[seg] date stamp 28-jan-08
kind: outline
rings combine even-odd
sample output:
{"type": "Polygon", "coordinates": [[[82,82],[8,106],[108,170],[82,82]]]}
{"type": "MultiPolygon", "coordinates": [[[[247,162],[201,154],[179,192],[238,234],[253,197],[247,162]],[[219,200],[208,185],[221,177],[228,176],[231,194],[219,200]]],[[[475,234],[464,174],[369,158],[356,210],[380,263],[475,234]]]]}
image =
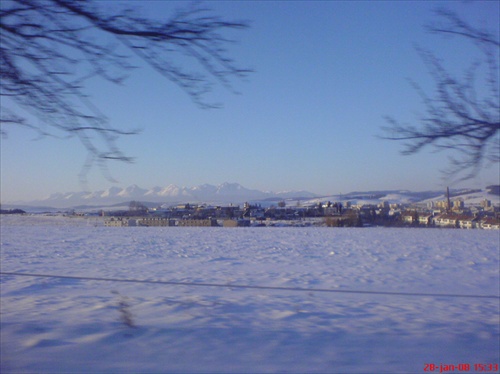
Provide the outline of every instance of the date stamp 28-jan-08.
{"type": "Polygon", "coordinates": [[[499,364],[485,363],[476,363],[472,364],[468,363],[448,364],[441,363],[437,364],[433,363],[425,363],[424,366],[424,372],[432,372],[447,373],[451,372],[464,373],[471,372],[488,373],[492,373],[499,372],[499,364]]]}

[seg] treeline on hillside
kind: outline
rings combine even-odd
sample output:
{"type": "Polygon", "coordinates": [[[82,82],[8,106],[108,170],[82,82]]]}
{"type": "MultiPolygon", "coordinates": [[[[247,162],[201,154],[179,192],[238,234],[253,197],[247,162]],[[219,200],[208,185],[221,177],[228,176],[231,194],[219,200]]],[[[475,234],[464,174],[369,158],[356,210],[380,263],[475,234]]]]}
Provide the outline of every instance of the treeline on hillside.
{"type": "Polygon", "coordinates": [[[488,192],[489,193],[495,195],[500,196],[500,185],[489,185],[491,186],[487,186],[486,189],[488,192]]]}
{"type": "Polygon", "coordinates": [[[26,214],[26,212],[24,210],[20,209],[9,209],[11,210],[0,209],[0,214],[26,214]]]}

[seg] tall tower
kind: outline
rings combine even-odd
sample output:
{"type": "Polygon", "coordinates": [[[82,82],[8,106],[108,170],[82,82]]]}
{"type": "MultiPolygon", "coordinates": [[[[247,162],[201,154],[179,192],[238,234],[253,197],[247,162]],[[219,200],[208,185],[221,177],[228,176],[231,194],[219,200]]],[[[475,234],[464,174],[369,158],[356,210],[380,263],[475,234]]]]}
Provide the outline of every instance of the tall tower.
{"type": "Polygon", "coordinates": [[[449,211],[451,206],[450,201],[449,187],[447,187],[446,195],[447,199],[447,204],[446,209],[447,213],[449,211]]]}

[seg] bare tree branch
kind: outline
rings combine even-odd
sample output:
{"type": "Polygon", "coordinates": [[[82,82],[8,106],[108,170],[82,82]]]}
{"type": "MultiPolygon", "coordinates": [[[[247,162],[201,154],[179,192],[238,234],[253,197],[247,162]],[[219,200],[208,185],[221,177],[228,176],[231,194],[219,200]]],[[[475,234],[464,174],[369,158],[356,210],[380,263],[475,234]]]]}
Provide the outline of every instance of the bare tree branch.
{"type": "MultiPolygon", "coordinates": [[[[227,47],[232,41],[224,36],[229,31],[248,27],[247,23],[221,20],[200,6],[191,6],[184,10],[178,11],[169,19],[155,20],[138,16],[136,11],[124,10],[112,14],[101,2],[70,0],[3,0],[0,6],[0,67],[1,97],[6,98],[41,121],[48,127],[78,138],[90,153],[83,170],[87,170],[95,164],[104,169],[107,160],[132,162],[132,158],[125,155],[115,143],[120,136],[137,134],[139,130],[122,130],[114,128],[103,113],[94,105],[85,90],[85,82],[92,77],[98,77],[119,85],[135,67],[130,63],[132,54],[138,56],[162,75],[181,88],[201,107],[215,107],[203,98],[216,82],[231,89],[234,78],[244,77],[251,70],[239,68],[227,55],[227,47]],[[197,62],[199,69],[190,72],[180,64],[175,64],[176,60],[185,60],[186,56],[193,62],[197,62]]],[[[32,122],[11,107],[2,106],[0,120],[3,135],[6,125],[24,125],[46,135],[51,134],[32,122]]]]}
{"type": "Polygon", "coordinates": [[[449,157],[449,168],[443,173],[448,177],[463,175],[459,180],[473,179],[486,163],[500,163],[500,146],[498,137],[500,132],[499,57],[500,43],[491,33],[473,27],[458,17],[455,13],[440,9],[437,14],[444,23],[430,25],[428,29],[433,33],[457,36],[472,41],[479,48],[481,59],[473,63],[465,72],[463,78],[456,78],[448,71],[434,53],[418,47],[418,52],[427,66],[435,85],[435,90],[430,96],[424,92],[418,84],[412,83],[424,103],[426,114],[416,126],[402,123],[391,117],[386,118],[388,126],[382,128],[385,133],[383,139],[403,141],[402,155],[415,154],[428,145],[439,151],[452,150],[459,153],[459,157],[449,157]],[[483,82],[478,83],[478,77],[482,71],[483,82]],[[481,89],[481,93],[476,92],[478,84],[481,89]]]}
{"type": "Polygon", "coordinates": [[[500,47],[500,42],[492,33],[487,30],[482,30],[471,25],[462,20],[457,14],[444,8],[436,10],[436,13],[441,22],[437,23],[431,23],[426,27],[429,32],[436,34],[447,34],[454,35],[466,38],[478,43],[481,45],[490,45],[494,47],[500,47]]]}

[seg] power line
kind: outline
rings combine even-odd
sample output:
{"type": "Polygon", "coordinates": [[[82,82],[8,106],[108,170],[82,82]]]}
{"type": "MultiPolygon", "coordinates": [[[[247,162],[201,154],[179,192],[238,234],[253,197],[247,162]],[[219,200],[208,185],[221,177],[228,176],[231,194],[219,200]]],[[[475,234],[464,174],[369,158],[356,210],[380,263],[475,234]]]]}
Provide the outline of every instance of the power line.
{"type": "Polygon", "coordinates": [[[183,282],[171,281],[149,280],[114,278],[88,277],[59,275],[10,272],[0,272],[0,276],[15,276],[34,277],[81,280],[129,283],[164,285],[184,286],[193,287],[206,287],[229,288],[269,290],[308,292],[339,293],[352,294],[367,294],[378,295],[399,296],[422,297],[436,297],[459,298],[500,299],[500,296],[492,295],[453,294],[445,293],[400,292],[384,291],[348,290],[343,290],[319,288],[286,287],[274,286],[258,286],[235,284],[205,283],[201,282],[183,282]]]}

